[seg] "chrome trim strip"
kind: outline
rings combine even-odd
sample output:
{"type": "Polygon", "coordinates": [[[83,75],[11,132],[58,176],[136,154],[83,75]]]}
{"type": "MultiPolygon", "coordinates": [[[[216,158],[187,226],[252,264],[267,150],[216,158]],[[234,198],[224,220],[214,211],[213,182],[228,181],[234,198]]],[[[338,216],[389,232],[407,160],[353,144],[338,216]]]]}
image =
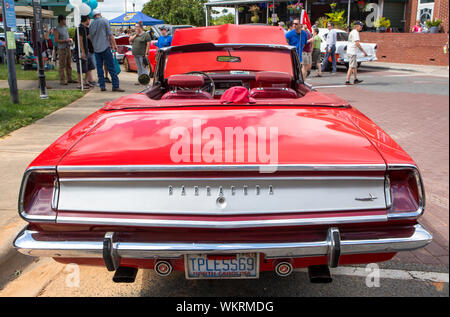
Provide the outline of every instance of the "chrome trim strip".
{"type": "MultiPolygon", "coordinates": [[[[57,173],[56,166],[33,166],[28,168],[25,172],[23,176],[19,193],[18,204],[18,212],[21,218],[22,218],[26,221],[31,222],[55,222],[56,218],[56,213],[55,216],[35,215],[29,215],[25,212],[23,204],[24,204],[25,187],[28,181],[29,176],[34,172],[45,173],[57,173]]],[[[56,194],[54,189],[52,200],[52,210],[53,208],[53,204],[55,199],[54,195],[56,194]]]]}
{"type": "Polygon", "coordinates": [[[385,222],[388,220],[386,214],[382,215],[363,216],[345,217],[330,217],[314,218],[292,219],[257,220],[235,221],[207,221],[185,220],[146,219],[126,218],[75,217],[58,216],[56,222],[63,224],[84,224],[95,225],[118,226],[157,227],[197,228],[227,229],[242,228],[269,227],[294,226],[320,225],[329,224],[361,223],[372,222],[385,222]]]}
{"type": "Polygon", "coordinates": [[[386,204],[383,198],[376,201],[355,201],[354,196],[366,196],[368,192],[384,198],[384,176],[370,177],[337,177],[226,177],[159,178],[137,177],[109,178],[59,178],[60,190],[58,211],[92,213],[96,212],[114,214],[120,213],[129,214],[140,214],[216,215],[220,216],[235,215],[289,214],[311,212],[331,212],[365,210],[386,210],[386,204]],[[220,195],[228,202],[222,205],[217,202],[220,195]],[[276,193],[271,195],[269,187],[277,188],[276,193]],[[198,189],[202,187],[200,199],[198,189]],[[211,195],[207,194],[207,189],[211,189],[211,195]],[[231,187],[236,188],[233,195],[231,187]],[[197,195],[193,192],[197,187],[197,195]],[[177,194],[175,198],[175,188],[177,188],[177,194]],[[235,191],[240,188],[239,194],[235,191]]]}
{"type": "Polygon", "coordinates": [[[385,178],[383,176],[369,177],[347,176],[340,177],[338,176],[320,176],[316,177],[312,176],[313,177],[202,177],[153,177],[144,177],[140,178],[134,177],[115,177],[107,178],[109,177],[95,178],[60,178],[61,183],[65,181],[72,182],[102,182],[115,181],[113,182],[122,181],[168,181],[172,180],[181,181],[219,181],[224,180],[241,181],[254,180],[258,181],[275,180],[330,180],[382,180],[385,178]]]}
{"type": "MultiPolygon", "coordinates": [[[[144,259],[171,258],[179,258],[187,254],[212,254],[255,253],[264,253],[266,258],[270,259],[321,256],[327,256],[329,252],[329,245],[326,239],[321,241],[278,243],[149,243],[114,242],[113,247],[117,255],[124,258],[144,259]]],[[[15,239],[14,246],[21,253],[32,256],[100,258],[103,256],[103,241],[38,241],[33,238],[33,234],[37,234],[38,232],[24,229],[15,239]]],[[[431,242],[432,238],[431,234],[423,228],[420,224],[416,224],[412,235],[408,237],[354,240],[341,240],[341,254],[354,254],[395,252],[418,249],[431,242]]]]}
{"type": "Polygon", "coordinates": [[[247,165],[233,165],[228,165],[119,165],[75,166],[65,165],[56,167],[58,172],[71,173],[79,173],[88,172],[86,173],[99,172],[111,173],[120,172],[193,172],[216,171],[222,171],[226,172],[235,171],[256,171],[272,173],[278,171],[386,171],[386,164],[336,164],[332,165],[324,164],[283,164],[279,165],[275,164],[247,165]]]}
{"type": "Polygon", "coordinates": [[[389,175],[386,174],[385,179],[385,198],[387,210],[388,208],[389,210],[392,206],[392,198],[391,191],[390,180],[389,175]]]}
{"type": "Polygon", "coordinates": [[[419,170],[417,166],[410,164],[388,164],[387,170],[413,170],[415,178],[417,183],[419,195],[419,206],[417,210],[410,212],[401,212],[397,213],[393,212],[388,212],[388,220],[416,219],[422,216],[425,210],[426,199],[425,196],[425,191],[422,178],[419,170]]]}
{"type": "Polygon", "coordinates": [[[54,188],[52,196],[52,199],[51,208],[56,211],[57,210],[58,210],[59,192],[60,187],[58,179],[57,178],[54,182],[54,188]]]}

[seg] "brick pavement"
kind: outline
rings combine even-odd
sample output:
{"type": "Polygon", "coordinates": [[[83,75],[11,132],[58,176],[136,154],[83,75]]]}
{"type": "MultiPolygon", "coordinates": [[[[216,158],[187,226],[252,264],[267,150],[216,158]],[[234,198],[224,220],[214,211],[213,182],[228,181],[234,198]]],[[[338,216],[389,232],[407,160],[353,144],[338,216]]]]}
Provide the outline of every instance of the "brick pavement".
{"type": "Polygon", "coordinates": [[[449,265],[449,205],[448,201],[449,195],[449,101],[448,96],[424,94],[389,92],[382,93],[365,88],[361,85],[350,89],[336,88],[321,89],[322,92],[335,94],[347,100],[354,106],[370,118],[382,128],[402,146],[405,151],[417,162],[422,174],[426,192],[426,203],[425,214],[419,221],[433,234],[433,242],[425,248],[414,251],[400,253],[393,259],[404,262],[415,263],[449,265]]]}

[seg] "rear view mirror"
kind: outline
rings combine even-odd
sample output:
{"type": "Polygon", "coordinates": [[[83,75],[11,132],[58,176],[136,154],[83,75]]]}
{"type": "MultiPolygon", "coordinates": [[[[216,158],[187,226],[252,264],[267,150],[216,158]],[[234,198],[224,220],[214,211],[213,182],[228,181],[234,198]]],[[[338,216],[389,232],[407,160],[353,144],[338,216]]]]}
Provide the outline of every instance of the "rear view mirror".
{"type": "Polygon", "coordinates": [[[220,62],[233,62],[231,63],[241,62],[241,58],[240,57],[227,55],[228,56],[217,56],[217,61],[220,62]]]}

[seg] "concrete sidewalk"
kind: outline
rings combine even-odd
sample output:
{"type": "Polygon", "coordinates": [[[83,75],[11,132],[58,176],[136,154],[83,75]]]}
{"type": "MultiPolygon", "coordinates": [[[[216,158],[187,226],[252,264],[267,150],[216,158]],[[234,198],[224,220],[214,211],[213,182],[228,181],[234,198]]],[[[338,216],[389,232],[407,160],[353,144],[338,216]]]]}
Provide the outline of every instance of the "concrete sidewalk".
{"type": "MultiPolygon", "coordinates": [[[[125,89],[125,93],[111,92],[111,84],[107,84],[108,91],[102,93],[98,87],[92,89],[83,97],[63,108],[56,111],[44,118],[39,120],[33,124],[12,132],[11,134],[0,139],[0,173],[1,177],[0,188],[0,265],[16,253],[12,246],[12,242],[16,234],[26,223],[18,216],[17,207],[18,195],[21,179],[24,171],[34,158],[59,137],[77,123],[103,106],[105,102],[116,98],[143,90],[146,87],[134,85],[137,80],[137,74],[123,72],[119,75],[121,88],[125,89]]],[[[20,87],[18,89],[36,89],[35,82],[23,81],[32,86],[28,88],[20,87]]],[[[76,84],[61,87],[65,89],[75,88],[76,84]]]]}
{"type": "Polygon", "coordinates": [[[443,77],[449,77],[449,66],[438,66],[422,65],[408,64],[392,63],[388,63],[376,61],[377,62],[370,62],[362,63],[361,67],[366,68],[375,68],[389,70],[405,71],[410,72],[414,72],[423,75],[427,74],[428,75],[443,77]]]}

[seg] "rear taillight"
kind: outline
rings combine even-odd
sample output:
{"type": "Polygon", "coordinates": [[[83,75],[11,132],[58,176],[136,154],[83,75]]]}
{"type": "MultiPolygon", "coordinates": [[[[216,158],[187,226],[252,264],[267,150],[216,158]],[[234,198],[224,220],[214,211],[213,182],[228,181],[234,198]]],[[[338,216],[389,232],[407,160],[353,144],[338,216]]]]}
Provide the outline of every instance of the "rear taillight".
{"type": "Polygon", "coordinates": [[[388,174],[386,180],[386,199],[388,207],[388,219],[407,219],[418,218],[423,214],[425,205],[425,197],[423,185],[419,170],[414,166],[393,166],[388,168],[388,174]]]}
{"type": "Polygon", "coordinates": [[[54,222],[56,219],[56,215],[58,192],[58,181],[55,167],[31,167],[24,174],[19,195],[19,202],[18,206],[19,214],[26,220],[30,222],[54,222]]]}

